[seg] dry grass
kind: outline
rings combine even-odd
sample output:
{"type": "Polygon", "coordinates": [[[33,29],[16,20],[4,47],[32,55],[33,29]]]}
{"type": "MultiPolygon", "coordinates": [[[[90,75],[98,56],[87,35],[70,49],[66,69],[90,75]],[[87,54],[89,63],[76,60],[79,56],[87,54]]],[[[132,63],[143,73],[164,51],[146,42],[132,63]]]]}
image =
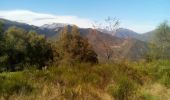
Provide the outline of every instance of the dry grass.
{"type": "Polygon", "coordinates": [[[110,64],[101,64],[97,65],[83,64],[79,64],[72,66],[66,66],[52,67],[48,69],[44,70],[30,70],[21,72],[9,73],[4,73],[0,74],[0,81],[9,84],[5,85],[0,84],[1,87],[0,90],[6,90],[7,92],[1,91],[0,100],[170,100],[170,89],[166,85],[162,84],[158,81],[152,80],[151,76],[153,72],[149,67],[145,68],[142,66],[149,65],[142,63],[143,64],[131,63],[119,63],[117,64],[114,63],[110,64]],[[21,82],[21,86],[18,88],[18,92],[15,91],[7,93],[11,88],[9,88],[12,84],[14,88],[18,86],[18,80],[26,82],[23,85],[21,82]],[[33,91],[25,92],[29,90],[23,90],[24,86],[29,86],[33,91]],[[11,83],[8,83],[9,80],[11,83]]]}

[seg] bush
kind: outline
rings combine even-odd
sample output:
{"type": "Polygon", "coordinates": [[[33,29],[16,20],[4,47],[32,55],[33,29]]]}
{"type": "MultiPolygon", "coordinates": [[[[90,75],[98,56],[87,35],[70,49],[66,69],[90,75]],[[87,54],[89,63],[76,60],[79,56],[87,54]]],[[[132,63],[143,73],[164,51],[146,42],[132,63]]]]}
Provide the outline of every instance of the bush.
{"type": "Polygon", "coordinates": [[[9,98],[7,97],[14,94],[18,94],[20,93],[24,94],[31,93],[33,90],[32,84],[31,86],[24,78],[24,76],[23,78],[21,73],[11,73],[11,76],[10,73],[7,74],[4,74],[0,75],[0,95],[6,98],[9,98]]]}
{"type": "Polygon", "coordinates": [[[94,73],[89,73],[85,78],[85,80],[83,80],[87,83],[90,83],[94,85],[99,85],[97,84],[101,83],[101,78],[98,74],[94,73]]]}
{"type": "Polygon", "coordinates": [[[140,99],[138,100],[158,100],[160,99],[156,99],[156,97],[147,92],[146,92],[142,93],[143,94],[139,97],[140,99]]]}
{"type": "Polygon", "coordinates": [[[23,29],[15,27],[10,27],[5,33],[3,36],[3,41],[0,40],[0,71],[16,71],[23,70],[25,66],[23,65],[28,64],[33,65],[37,65],[37,68],[41,69],[43,67],[49,65],[47,64],[53,60],[53,54],[51,45],[43,35],[38,35],[36,32],[32,31],[28,32],[23,29]]]}
{"type": "Polygon", "coordinates": [[[166,73],[165,73],[160,80],[161,83],[170,88],[170,74],[166,73]]]}
{"type": "Polygon", "coordinates": [[[161,60],[152,62],[154,64],[148,65],[149,69],[148,67],[148,73],[150,73],[150,75],[154,81],[161,82],[159,83],[166,85],[164,86],[170,87],[169,83],[170,85],[170,66],[168,65],[170,65],[169,61],[166,60],[162,61],[161,60]]]}
{"type": "Polygon", "coordinates": [[[114,88],[112,88],[114,87],[110,88],[112,94],[116,99],[117,100],[131,100],[132,97],[130,96],[133,96],[135,92],[135,86],[133,82],[127,78],[122,78],[117,84],[114,88]]]}

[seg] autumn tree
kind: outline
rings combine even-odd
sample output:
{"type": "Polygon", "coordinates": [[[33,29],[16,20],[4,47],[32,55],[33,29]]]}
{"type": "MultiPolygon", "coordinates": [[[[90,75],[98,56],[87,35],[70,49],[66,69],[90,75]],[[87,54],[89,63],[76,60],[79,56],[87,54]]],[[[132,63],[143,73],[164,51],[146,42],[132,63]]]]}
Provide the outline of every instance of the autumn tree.
{"type": "Polygon", "coordinates": [[[71,59],[70,52],[69,51],[69,47],[71,39],[71,35],[68,30],[68,28],[69,27],[65,26],[60,33],[59,36],[58,40],[56,41],[56,45],[55,43],[57,49],[56,50],[57,54],[58,52],[60,62],[62,63],[65,62],[72,62],[70,61],[71,59]]]}
{"type": "Polygon", "coordinates": [[[70,51],[72,52],[72,56],[71,54],[72,58],[73,58],[77,61],[79,62],[83,61],[84,62],[95,62],[96,64],[97,60],[97,55],[93,50],[92,46],[88,43],[88,39],[84,39],[84,38],[80,36],[80,33],[77,26],[73,26],[71,33],[72,35],[72,39],[70,47],[70,51]]]}
{"type": "Polygon", "coordinates": [[[93,51],[92,47],[88,42],[88,40],[83,38],[83,37],[80,36],[80,33],[77,26],[73,26],[70,32],[69,31],[67,27],[64,27],[64,28],[60,34],[60,37],[58,41],[57,40],[58,49],[57,47],[61,61],[61,63],[67,63],[72,64],[78,62],[87,62],[96,63],[98,62],[97,58],[97,54],[93,51]]]}

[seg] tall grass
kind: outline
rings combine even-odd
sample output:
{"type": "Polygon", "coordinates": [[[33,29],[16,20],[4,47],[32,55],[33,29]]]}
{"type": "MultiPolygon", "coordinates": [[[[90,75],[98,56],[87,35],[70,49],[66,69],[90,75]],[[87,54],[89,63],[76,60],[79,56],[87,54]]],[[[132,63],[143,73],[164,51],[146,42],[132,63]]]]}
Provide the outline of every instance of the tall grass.
{"type": "MultiPolygon", "coordinates": [[[[109,100],[115,99],[116,100],[138,100],[136,99],[143,100],[155,100],[157,94],[151,93],[154,91],[148,91],[148,86],[151,87],[153,83],[162,84],[161,86],[164,87],[169,88],[169,71],[167,70],[169,67],[169,62],[164,63],[160,61],[161,62],[152,62],[148,63],[144,62],[120,62],[114,63],[100,64],[94,65],[86,63],[81,63],[72,65],[68,65],[52,66],[42,70],[30,69],[21,72],[5,73],[0,73],[0,98],[12,100],[50,100],[54,99],[65,100],[105,100],[106,97],[109,100]]],[[[151,88],[157,89],[156,86],[151,88]]],[[[167,89],[162,89],[165,90],[167,89]]]]}

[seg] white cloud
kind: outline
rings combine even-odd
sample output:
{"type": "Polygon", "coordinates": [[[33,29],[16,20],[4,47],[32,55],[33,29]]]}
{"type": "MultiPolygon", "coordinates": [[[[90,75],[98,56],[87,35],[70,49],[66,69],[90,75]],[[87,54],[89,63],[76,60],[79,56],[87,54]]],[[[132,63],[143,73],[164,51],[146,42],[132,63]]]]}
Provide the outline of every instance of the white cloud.
{"type": "MultiPolygon", "coordinates": [[[[80,27],[85,28],[92,28],[92,23],[95,23],[92,20],[84,18],[82,18],[75,16],[64,16],[49,14],[39,13],[27,10],[0,10],[0,18],[3,18],[15,21],[20,22],[26,23],[31,25],[40,26],[45,24],[58,23],[74,24],[80,27]]],[[[143,23],[130,21],[124,20],[119,20],[122,22],[120,26],[121,27],[122,27],[134,30],[135,31],[141,33],[147,32],[152,30],[156,27],[155,26],[154,24],[143,23]]]]}
{"type": "Polygon", "coordinates": [[[8,11],[0,11],[0,18],[3,18],[15,21],[26,23],[32,25],[40,26],[46,24],[57,23],[61,23],[74,24],[78,26],[83,28],[87,28],[92,27],[92,21],[88,19],[82,18],[75,16],[61,16],[49,14],[38,13],[26,10],[12,10],[8,11]]]}

